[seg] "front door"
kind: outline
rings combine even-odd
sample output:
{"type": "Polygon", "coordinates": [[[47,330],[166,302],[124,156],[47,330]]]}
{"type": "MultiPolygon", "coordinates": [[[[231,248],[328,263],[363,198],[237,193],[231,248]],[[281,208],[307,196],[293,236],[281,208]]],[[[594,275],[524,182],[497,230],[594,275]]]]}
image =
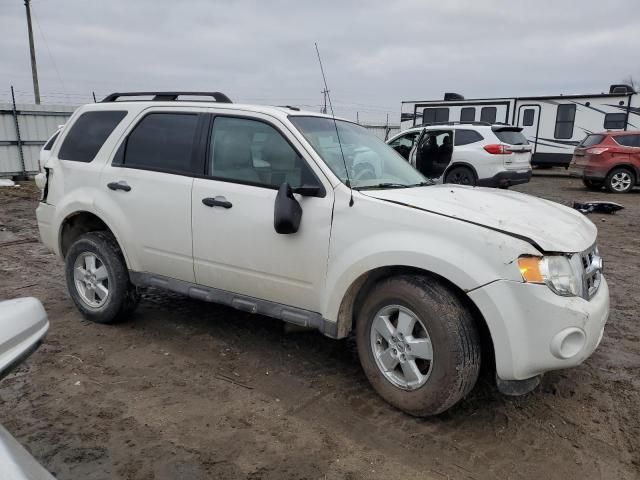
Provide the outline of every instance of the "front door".
{"type": "Polygon", "coordinates": [[[414,151],[415,157],[415,167],[426,177],[433,180],[441,179],[448,165],[451,163],[453,151],[453,130],[425,130],[418,143],[414,151]]]}
{"type": "Polygon", "coordinates": [[[311,168],[298,152],[303,151],[295,138],[266,119],[227,116],[215,116],[209,132],[206,177],[194,179],[192,199],[194,267],[197,283],[227,291],[318,312],[326,274],[333,203],[333,190],[317,168],[311,168]],[[293,188],[304,185],[323,185],[323,197],[303,197],[294,194],[302,208],[302,220],[298,232],[291,234],[278,234],[274,228],[274,207],[277,189],[285,181],[293,188]]]}
{"type": "Polygon", "coordinates": [[[532,146],[532,154],[536,153],[539,130],[540,112],[540,105],[521,105],[518,109],[518,118],[517,125],[523,128],[522,133],[527,139],[532,146]]]}

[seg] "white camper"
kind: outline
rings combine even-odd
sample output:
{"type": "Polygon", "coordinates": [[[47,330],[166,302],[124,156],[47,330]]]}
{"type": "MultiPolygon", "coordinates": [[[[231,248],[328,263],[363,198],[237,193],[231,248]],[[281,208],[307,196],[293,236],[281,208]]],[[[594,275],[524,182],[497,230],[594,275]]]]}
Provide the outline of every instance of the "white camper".
{"type": "Polygon", "coordinates": [[[640,96],[629,85],[611,85],[608,93],[597,94],[467,99],[457,93],[445,93],[444,100],[412,101],[403,101],[401,107],[401,130],[424,124],[434,124],[448,122],[470,122],[505,123],[522,127],[524,134],[533,147],[532,165],[568,166],[571,160],[574,147],[590,133],[606,130],[626,130],[640,129],[640,96]]]}

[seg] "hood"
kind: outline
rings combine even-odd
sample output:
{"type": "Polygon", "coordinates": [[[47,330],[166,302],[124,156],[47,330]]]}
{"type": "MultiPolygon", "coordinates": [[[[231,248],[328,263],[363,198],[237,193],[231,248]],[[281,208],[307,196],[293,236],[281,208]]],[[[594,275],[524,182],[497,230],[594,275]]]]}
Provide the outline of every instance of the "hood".
{"type": "Polygon", "coordinates": [[[592,246],[596,240],[597,232],[595,225],[582,214],[571,208],[533,196],[512,191],[487,188],[445,184],[431,186],[401,189],[373,190],[360,192],[368,196],[468,222],[522,238],[532,243],[535,247],[547,252],[563,252],[568,253],[581,252],[592,246]]]}

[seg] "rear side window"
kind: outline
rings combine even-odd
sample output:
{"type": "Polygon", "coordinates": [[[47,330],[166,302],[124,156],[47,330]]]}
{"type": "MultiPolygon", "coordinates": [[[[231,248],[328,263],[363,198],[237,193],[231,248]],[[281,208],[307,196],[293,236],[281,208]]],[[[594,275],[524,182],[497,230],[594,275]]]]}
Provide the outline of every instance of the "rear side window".
{"type": "Polygon", "coordinates": [[[632,147],[640,147],[640,135],[623,135],[619,136],[613,136],[614,140],[619,144],[623,146],[632,147]]]}
{"type": "Polygon", "coordinates": [[[578,146],[579,147],[583,147],[587,148],[601,143],[604,139],[604,135],[593,134],[589,134],[578,146]]]}
{"type": "Polygon", "coordinates": [[[58,155],[59,159],[91,163],[106,140],[120,122],[126,115],[127,111],[109,111],[100,111],[86,112],[80,115],[74,123],[65,138],[58,155]]]}
{"type": "Polygon", "coordinates": [[[496,122],[497,112],[497,108],[495,107],[483,107],[481,110],[481,116],[480,121],[490,123],[494,123],[496,122]]]}
{"type": "Polygon", "coordinates": [[[523,113],[523,126],[532,126],[534,123],[535,110],[533,109],[525,109],[523,113]]]}
{"type": "Polygon", "coordinates": [[[499,140],[503,143],[513,145],[528,145],[528,142],[525,136],[520,131],[510,130],[501,130],[499,131],[494,131],[494,133],[499,140]]]}
{"type": "Polygon", "coordinates": [[[454,137],[454,146],[459,146],[471,144],[479,141],[483,139],[482,135],[475,130],[461,129],[456,129],[454,137]]]}
{"type": "Polygon", "coordinates": [[[449,121],[449,108],[425,108],[423,111],[423,124],[432,123],[441,123],[449,121]]]}
{"type": "Polygon", "coordinates": [[[44,144],[43,150],[47,151],[51,150],[52,147],[59,135],[60,131],[58,131],[49,139],[45,145],[44,144]]]}
{"type": "Polygon", "coordinates": [[[573,137],[574,122],[575,118],[576,106],[575,104],[565,104],[563,105],[558,105],[557,110],[556,122],[554,134],[554,138],[561,139],[569,139],[573,137]]]}
{"type": "Polygon", "coordinates": [[[461,109],[460,116],[460,121],[465,122],[470,122],[475,121],[475,107],[465,107],[461,109]]]}
{"type": "Polygon", "coordinates": [[[189,174],[197,171],[196,160],[193,155],[193,150],[199,115],[187,113],[152,113],[145,116],[136,126],[127,139],[124,154],[124,166],[127,167],[181,174],[189,174]]]}
{"type": "Polygon", "coordinates": [[[624,129],[626,121],[626,113],[607,113],[604,117],[604,125],[603,123],[604,128],[609,130],[612,129],[624,129]]]}

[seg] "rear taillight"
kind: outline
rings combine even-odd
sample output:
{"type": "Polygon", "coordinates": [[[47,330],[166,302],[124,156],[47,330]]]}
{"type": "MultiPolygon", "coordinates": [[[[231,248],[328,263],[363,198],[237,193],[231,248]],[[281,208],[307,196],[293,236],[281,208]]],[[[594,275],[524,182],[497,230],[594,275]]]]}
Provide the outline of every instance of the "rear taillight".
{"type": "Polygon", "coordinates": [[[512,153],[507,145],[499,144],[488,144],[483,147],[485,151],[486,151],[491,154],[512,154],[512,153]]]}
{"type": "Polygon", "coordinates": [[[587,153],[591,154],[592,155],[598,155],[603,153],[609,150],[609,148],[605,147],[594,147],[596,148],[591,148],[587,149],[587,153]]]}

